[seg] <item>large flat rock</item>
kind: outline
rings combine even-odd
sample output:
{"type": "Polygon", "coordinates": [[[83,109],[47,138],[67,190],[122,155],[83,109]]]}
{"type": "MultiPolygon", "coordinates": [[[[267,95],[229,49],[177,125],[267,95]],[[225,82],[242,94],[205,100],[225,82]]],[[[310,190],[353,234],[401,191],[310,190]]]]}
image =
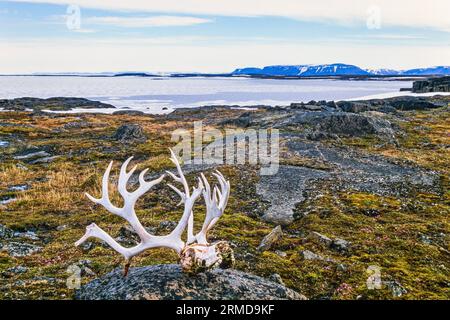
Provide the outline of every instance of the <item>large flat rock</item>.
{"type": "Polygon", "coordinates": [[[281,225],[287,225],[294,221],[294,214],[293,210],[296,203],[304,201],[303,191],[311,184],[315,181],[329,176],[329,172],[302,167],[280,165],[278,172],[274,175],[261,175],[256,190],[259,195],[265,200],[270,202],[270,206],[262,217],[264,220],[281,225]]]}
{"type": "Polygon", "coordinates": [[[311,159],[316,159],[330,166],[330,170],[319,170],[306,167],[281,165],[276,175],[261,176],[257,186],[257,193],[265,200],[269,202],[269,206],[262,219],[276,224],[287,225],[294,221],[294,210],[297,204],[304,201],[308,191],[314,190],[316,183],[322,180],[330,181],[334,190],[349,190],[372,193],[376,195],[401,197],[407,195],[411,191],[417,189],[427,192],[438,192],[437,188],[440,176],[434,172],[417,167],[394,163],[390,159],[380,156],[355,151],[345,147],[340,148],[323,146],[320,142],[311,142],[284,136],[287,141],[286,147],[294,155],[311,159]]]}
{"type": "Polygon", "coordinates": [[[231,269],[225,270],[219,269],[195,275],[188,275],[182,272],[180,265],[169,264],[165,265],[156,265],[130,269],[128,276],[123,278],[122,270],[118,269],[81,287],[77,292],[75,298],[81,300],[178,300],[182,299],[197,300],[217,299],[224,300],[242,300],[246,299],[269,300],[287,299],[292,300],[305,300],[304,296],[279,284],[257,276],[231,269]]]}

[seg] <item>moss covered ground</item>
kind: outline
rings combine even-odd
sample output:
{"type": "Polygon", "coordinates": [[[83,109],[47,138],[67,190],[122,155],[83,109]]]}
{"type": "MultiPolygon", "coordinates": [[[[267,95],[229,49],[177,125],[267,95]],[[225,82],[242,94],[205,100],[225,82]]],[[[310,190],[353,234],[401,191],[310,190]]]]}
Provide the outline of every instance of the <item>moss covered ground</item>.
{"type": "MultiPolygon", "coordinates": [[[[442,193],[434,194],[418,191],[405,198],[384,197],[362,192],[334,192],[324,183],[320,196],[311,198],[296,207],[300,211],[308,209],[308,215],[285,228],[284,238],[269,251],[259,252],[255,248],[275,226],[257,218],[265,204],[256,196],[257,169],[250,167],[223,166],[220,171],[231,180],[232,192],[226,212],[211,233],[211,240],[226,240],[232,242],[237,257],[236,268],[263,276],[278,273],[286,285],[314,299],[450,299],[450,257],[448,237],[450,229],[450,191],[449,187],[450,155],[450,110],[444,109],[405,113],[405,120],[398,123],[405,133],[398,138],[398,145],[383,145],[370,138],[342,139],[347,145],[437,171],[441,175],[442,193]],[[351,242],[351,249],[343,255],[309,235],[313,230],[331,238],[342,238],[351,242]],[[378,290],[370,290],[366,284],[372,266],[379,268],[384,285],[378,290]],[[301,250],[309,250],[329,259],[319,260],[304,260],[301,250]],[[401,295],[395,295],[389,283],[395,282],[404,290],[401,295]]],[[[25,257],[12,257],[5,251],[0,251],[0,299],[72,299],[74,291],[66,287],[70,265],[87,263],[90,271],[82,273],[82,283],[87,282],[123,265],[123,259],[115,252],[94,239],[88,248],[76,248],[73,243],[84,234],[85,225],[95,222],[114,236],[118,236],[125,222],[89,202],[83,192],[99,196],[101,176],[109,161],[115,160],[115,175],[120,163],[131,155],[135,156],[133,161],[155,173],[172,168],[168,150],[172,131],[183,126],[183,122],[148,116],[79,115],[67,116],[33,115],[23,112],[0,112],[0,139],[14,142],[0,149],[0,199],[12,197],[17,200],[0,206],[0,223],[16,231],[34,231],[40,240],[21,239],[43,247],[42,251],[25,257]],[[145,143],[125,145],[110,138],[118,127],[125,122],[139,123],[149,137],[145,143]],[[13,158],[14,154],[32,146],[59,157],[49,164],[30,164],[13,158]],[[31,186],[27,191],[11,191],[10,186],[24,184],[31,186]],[[9,268],[23,265],[28,270],[23,273],[10,273],[9,268]]],[[[177,221],[181,214],[176,196],[164,183],[138,202],[138,214],[143,224],[161,234],[169,232],[163,221],[177,221]]],[[[176,254],[167,249],[150,250],[133,260],[133,266],[178,262],[176,254]]],[[[311,164],[306,160],[287,157],[283,160],[286,164],[326,169],[320,164],[311,164]]],[[[204,207],[200,201],[195,210],[197,223],[201,223],[204,207]]],[[[113,200],[120,204],[120,197],[113,192],[113,200]]]]}

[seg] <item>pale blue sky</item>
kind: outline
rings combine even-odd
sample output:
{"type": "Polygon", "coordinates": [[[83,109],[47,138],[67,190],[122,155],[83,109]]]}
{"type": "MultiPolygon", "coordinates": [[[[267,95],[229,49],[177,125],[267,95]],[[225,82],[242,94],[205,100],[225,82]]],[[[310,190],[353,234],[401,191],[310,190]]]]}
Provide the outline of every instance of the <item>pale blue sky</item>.
{"type": "Polygon", "coordinates": [[[159,72],[174,71],[228,72],[238,67],[277,64],[314,64],[338,62],[349,63],[371,68],[395,68],[399,69],[437,65],[450,65],[450,20],[447,15],[450,10],[449,1],[430,0],[427,8],[422,1],[388,1],[342,0],[338,1],[328,0],[304,1],[296,0],[149,0],[145,1],[89,0],[69,1],[79,5],[81,19],[69,9],[66,1],[52,0],[0,1],[0,73],[58,72],[141,71],[159,72]]]}

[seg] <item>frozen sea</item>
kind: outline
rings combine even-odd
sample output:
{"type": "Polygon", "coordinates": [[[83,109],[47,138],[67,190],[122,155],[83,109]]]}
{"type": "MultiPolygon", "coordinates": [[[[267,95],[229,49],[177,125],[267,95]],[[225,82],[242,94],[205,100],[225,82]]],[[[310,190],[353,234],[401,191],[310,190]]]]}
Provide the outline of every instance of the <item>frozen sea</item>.
{"type": "MultiPolygon", "coordinates": [[[[138,110],[148,113],[166,113],[181,107],[195,107],[220,104],[245,106],[254,105],[288,105],[293,102],[306,102],[312,100],[344,100],[374,97],[383,97],[400,95],[400,88],[407,88],[412,86],[412,82],[395,80],[385,81],[357,81],[322,79],[288,80],[217,77],[213,78],[195,77],[188,78],[152,77],[90,77],[68,76],[0,76],[0,99],[6,99],[22,97],[36,97],[40,98],[59,97],[81,97],[100,101],[111,104],[117,108],[138,110]]],[[[72,112],[89,112],[98,111],[109,113],[118,109],[108,109],[106,110],[76,110],[72,112]]]]}

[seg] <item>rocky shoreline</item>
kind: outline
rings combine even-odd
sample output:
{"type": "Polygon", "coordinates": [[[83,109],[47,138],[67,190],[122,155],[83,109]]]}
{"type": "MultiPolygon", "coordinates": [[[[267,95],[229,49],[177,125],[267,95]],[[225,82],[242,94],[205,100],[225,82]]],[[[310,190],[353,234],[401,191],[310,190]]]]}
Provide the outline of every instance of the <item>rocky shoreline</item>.
{"type": "Polygon", "coordinates": [[[450,92],[450,76],[445,77],[435,78],[430,78],[425,80],[415,81],[413,84],[412,92],[417,93],[440,92],[450,92]]]}
{"type": "MultiPolygon", "coordinates": [[[[257,105],[252,106],[226,105],[199,106],[194,112],[201,112],[209,109],[226,108],[265,109],[272,108],[278,109],[283,108],[287,109],[302,108],[307,111],[330,111],[330,110],[359,113],[366,111],[377,111],[385,113],[391,113],[397,110],[415,110],[435,108],[442,106],[435,102],[439,100],[439,92],[450,92],[450,76],[446,76],[413,81],[413,87],[401,89],[401,91],[410,91],[413,93],[437,93],[437,99],[429,99],[426,97],[403,96],[390,98],[347,101],[314,101],[298,103],[294,102],[289,106],[279,106],[257,105]]],[[[58,112],[73,111],[77,109],[85,110],[104,109],[116,109],[115,106],[105,103],[82,98],[72,97],[54,97],[45,99],[37,98],[24,97],[13,99],[0,99],[0,110],[9,111],[25,111],[38,113],[46,111],[51,112],[58,112]]],[[[144,115],[144,112],[130,109],[118,109],[112,114],[119,115],[144,115]]],[[[171,117],[174,118],[184,113],[191,114],[191,108],[180,108],[171,113],[171,117]]]]}
{"type": "Polygon", "coordinates": [[[115,108],[114,106],[97,101],[93,101],[85,98],[65,97],[54,97],[46,99],[23,97],[24,98],[8,99],[0,99],[0,109],[8,111],[29,111],[38,112],[46,110],[53,111],[69,111],[77,108],[90,109],[100,109],[115,108]]]}

